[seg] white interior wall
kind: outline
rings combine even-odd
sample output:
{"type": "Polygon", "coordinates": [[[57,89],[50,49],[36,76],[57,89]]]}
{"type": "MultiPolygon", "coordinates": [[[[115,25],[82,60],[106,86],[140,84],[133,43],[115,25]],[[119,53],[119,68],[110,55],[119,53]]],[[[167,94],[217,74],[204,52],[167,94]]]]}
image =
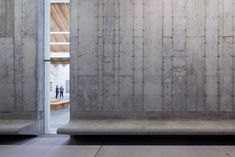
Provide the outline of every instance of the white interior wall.
{"type": "Polygon", "coordinates": [[[64,96],[65,98],[69,98],[69,93],[66,93],[66,80],[69,80],[69,72],[70,66],[68,65],[55,65],[51,64],[50,67],[50,82],[52,82],[52,91],[50,91],[50,97],[53,98],[55,97],[55,91],[56,85],[59,85],[60,88],[61,84],[64,88],[64,96]]]}

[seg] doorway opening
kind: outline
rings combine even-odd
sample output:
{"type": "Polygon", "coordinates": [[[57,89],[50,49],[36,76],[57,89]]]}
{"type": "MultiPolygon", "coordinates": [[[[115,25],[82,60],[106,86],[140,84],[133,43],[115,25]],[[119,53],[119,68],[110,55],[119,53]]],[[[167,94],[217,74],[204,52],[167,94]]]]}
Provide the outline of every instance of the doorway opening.
{"type": "Polygon", "coordinates": [[[49,53],[47,54],[48,62],[46,66],[46,77],[47,83],[45,84],[49,87],[46,88],[46,110],[47,114],[46,119],[46,133],[56,133],[57,129],[62,126],[69,122],[70,118],[70,84],[69,86],[70,78],[70,34],[69,28],[70,26],[69,0],[51,0],[48,4],[48,25],[49,30],[47,35],[48,39],[47,44],[49,53]]]}

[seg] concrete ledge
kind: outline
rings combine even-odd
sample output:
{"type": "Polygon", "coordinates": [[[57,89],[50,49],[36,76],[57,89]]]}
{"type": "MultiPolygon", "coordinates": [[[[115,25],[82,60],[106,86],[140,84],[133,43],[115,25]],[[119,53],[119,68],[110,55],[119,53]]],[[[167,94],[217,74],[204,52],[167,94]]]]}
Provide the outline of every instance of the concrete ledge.
{"type": "Polygon", "coordinates": [[[0,120],[0,134],[3,135],[38,135],[38,123],[36,121],[24,120],[0,120]]]}
{"type": "Polygon", "coordinates": [[[57,130],[57,134],[78,135],[235,135],[235,120],[176,120],[133,120],[129,119],[123,120],[117,120],[114,119],[110,120],[75,120],[57,130]]]}

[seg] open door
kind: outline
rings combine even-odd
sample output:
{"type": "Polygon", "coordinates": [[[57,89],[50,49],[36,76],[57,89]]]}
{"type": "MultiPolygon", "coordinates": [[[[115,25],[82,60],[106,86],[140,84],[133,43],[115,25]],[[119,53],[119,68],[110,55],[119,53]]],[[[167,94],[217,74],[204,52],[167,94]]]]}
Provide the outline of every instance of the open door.
{"type": "Polygon", "coordinates": [[[47,90],[46,94],[47,100],[46,106],[47,110],[46,125],[46,132],[51,133],[56,133],[57,128],[69,122],[70,112],[70,92],[69,94],[70,88],[69,82],[70,78],[69,76],[70,72],[70,42],[69,44],[70,35],[69,28],[70,24],[69,5],[68,1],[52,1],[48,4],[49,6],[48,11],[49,19],[48,25],[50,26],[50,30],[48,32],[48,51],[47,58],[48,56],[47,62],[48,61],[46,68],[47,86],[47,90]]]}

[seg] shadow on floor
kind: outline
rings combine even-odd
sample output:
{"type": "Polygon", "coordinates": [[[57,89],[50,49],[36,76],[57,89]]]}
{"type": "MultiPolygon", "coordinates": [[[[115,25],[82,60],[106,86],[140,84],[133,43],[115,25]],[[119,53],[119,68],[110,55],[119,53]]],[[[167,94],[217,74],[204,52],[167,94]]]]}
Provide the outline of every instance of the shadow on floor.
{"type": "Polygon", "coordinates": [[[0,145],[17,145],[24,144],[26,142],[35,138],[37,138],[37,136],[29,135],[0,135],[0,137],[1,141],[0,139],[0,145]]]}
{"type": "Polygon", "coordinates": [[[5,136],[0,136],[0,145],[25,145],[29,144],[36,145],[72,145],[160,145],[164,145],[168,146],[173,145],[215,145],[223,145],[228,146],[235,145],[235,136],[74,136],[68,137],[70,136],[50,135],[46,135],[38,137],[34,136],[9,136],[3,135],[5,136]]]}
{"type": "Polygon", "coordinates": [[[72,145],[235,145],[235,136],[72,136],[67,144],[72,145]]]}

